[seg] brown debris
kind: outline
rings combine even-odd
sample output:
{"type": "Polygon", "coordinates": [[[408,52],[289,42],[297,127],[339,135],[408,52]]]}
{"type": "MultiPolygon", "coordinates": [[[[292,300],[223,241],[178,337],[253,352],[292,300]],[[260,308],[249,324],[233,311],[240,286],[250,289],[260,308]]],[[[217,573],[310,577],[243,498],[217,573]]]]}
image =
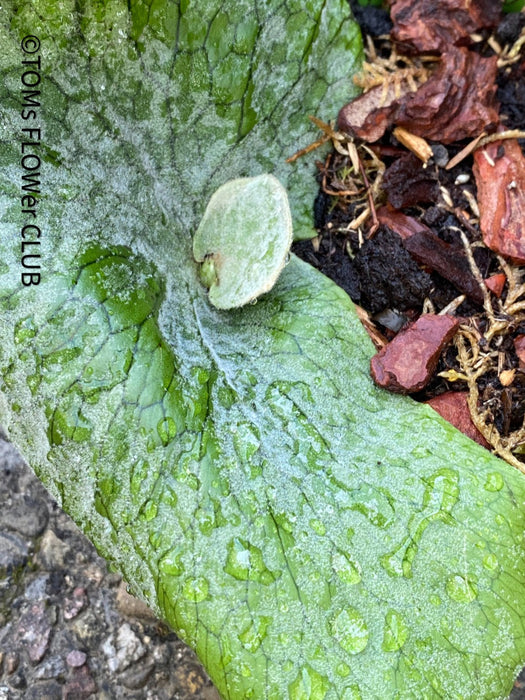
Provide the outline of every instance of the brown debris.
{"type": "Polygon", "coordinates": [[[472,273],[469,262],[463,250],[445,242],[430,231],[420,230],[404,241],[404,246],[416,261],[431,268],[453,284],[456,288],[478,304],[483,304],[484,298],[480,286],[472,273]]]}
{"type": "Polygon", "coordinates": [[[405,153],[386,169],[383,177],[382,188],[387,194],[388,200],[393,207],[399,209],[423,202],[436,202],[439,198],[440,192],[439,183],[435,171],[429,168],[425,168],[419,158],[411,153],[405,153]]]}
{"type": "Polygon", "coordinates": [[[468,393],[448,391],[443,394],[434,397],[425,402],[441,415],[446,420],[456,427],[461,432],[484,447],[489,449],[490,445],[476,427],[472,421],[468,405],[468,393]]]}
{"type": "Polygon", "coordinates": [[[514,338],[514,347],[519,360],[520,369],[525,369],[525,334],[521,334],[514,338]]]}
{"type": "Polygon", "coordinates": [[[387,340],[384,336],[377,328],[371,319],[367,311],[355,303],[355,309],[358,316],[365,329],[373,343],[377,352],[387,345],[387,340]]]}
{"type": "Polygon", "coordinates": [[[426,165],[431,157],[433,156],[433,152],[426,140],[413,134],[402,127],[397,127],[393,130],[393,134],[397,140],[422,161],[426,165]]]}
{"type": "Polygon", "coordinates": [[[393,392],[406,394],[419,391],[425,387],[435,370],[442,350],[450,341],[455,334],[459,326],[458,319],[447,316],[440,316],[428,314],[421,317],[415,322],[402,331],[384,348],[371,359],[371,374],[376,384],[393,392]]]}
{"type": "Polygon", "coordinates": [[[470,264],[463,250],[455,247],[439,238],[426,226],[417,220],[389,207],[385,206],[380,208],[377,213],[378,219],[381,224],[386,225],[403,239],[403,244],[405,248],[417,262],[433,270],[452,283],[456,288],[478,304],[483,304],[484,298],[479,284],[472,273],[470,264]]]}
{"type": "Polygon", "coordinates": [[[518,265],[525,264],[525,158],[517,140],[510,139],[492,143],[475,151],[473,170],[478,191],[478,202],[480,210],[480,226],[485,245],[518,265]]]}
{"type": "MultiPolygon", "coordinates": [[[[511,368],[513,369],[504,370],[499,374],[498,378],[503,387],[510,387],[513,383],[515,378],[516,372],[516,368],[511,368]]],[[[508,425],[507,428],[508,431],[508,425]]],[[[510,414],[509,417],[510,419],[510,414]]]]}
{"type": "Polygon", "coordinates": [[[501,4],[495,0],[391,0],[390,12],[394,27],[391,34],[393,39],[408,45],[421,52],[432,51],[446,51],[450,46],[470,43],[469,35],[481,29],[495,27],[501,19],[501,4]]]}
{"type": "Polygon", "coordinates": [[[367,61],[357,81],[365,93],[340,111],[337,131],[329,135],[338,154],[321,168],[323,196],[315,203],[322,205],[321,236],[342,236],[356,279],[355,300],[369,312],[365,323],[380,353],[370,363],[375,383],[397,393],[419,393],[417,401],[436,396],[474,432],[473,437],[525,473],[525,426],[523,419],[525,376],[525,278],[517,266],[525,263],[525,159],[516,140],[525,138],[518,89],[525,66],[525,34],[517,28],[508,41],[484,30],[500,21],[501,3],[493,0],[390,0],[394,29],[389,37],[367,38],[367,61]],[[432,320],[437,316],[451,326],[455,346],[444,349],[432,320]],[[418,273],[429,279],[415,299],[412,287],[418,273]],[[452,385],[469,394],[446,396],[452,385]],[[399,333],[399,328],[419,317],[418,321],[399,333]],[[427,339],[421,331],[420,324],[429,326],[427,339]],[[470,168],[474,158],[477,189],[470,168]],[[375,336],[373,323],[385,336],[375,336]]]}

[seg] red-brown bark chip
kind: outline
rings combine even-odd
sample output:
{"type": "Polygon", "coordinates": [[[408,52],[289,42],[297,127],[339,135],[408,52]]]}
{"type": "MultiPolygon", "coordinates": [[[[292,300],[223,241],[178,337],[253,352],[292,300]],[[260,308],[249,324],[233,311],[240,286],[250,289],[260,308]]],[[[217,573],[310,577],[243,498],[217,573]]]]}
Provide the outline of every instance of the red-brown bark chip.
{"type": "Polygon", "coordinates": [[[464,251],[444,241],[432,232],[421,230],[404,240],[404,246],[417,262],[431,268],[453,284],[458,290],[480,305],[483,303],[483,295],[480,287],[472,272],[464,251]]]}
{"type": "MultiPolygon", "coordinates": [[[[340,130],[371,143],[380,139],[392,123],[399,108],[399,96],[396,92],[395,86],[391,83],[385,92],[382,85],[377,86],[353,100],[342,108],[339,113],[337,123],[340,130]]],[[[406,83],[402,88],[404,93],[409,90],[406,83]]]]}
{"type": "Polygon", "coordinates": [[[421,316],[418,320],[402,331],[386,346],[376,355],[371,360],[371,371],[372,377],[376,384],[393,392],[407,394],[419,391],[425,387],[434,372],[442,350],[452,338],[456,332],[459,325],[459,320],[453,317],[428,314],[421,316]]]}
{"type": "Polygon", "coordinates": [[[432,236],[431,230],[424,224],[416,219],[405,214],[387,205],[381,207],[375,212],[379,223],[387,226],[394,231],[404,240],[419,232],[423,231],[432,236]]]}
{"type": "Polygon", "coordinates": [[[507,140],[495,142],[475,151],[473,171],[475,176],[478,194],[477,198],[480,211],[480,227],[485,245],[518,265],[525,265],[525,158],[516,139],[507,140]]]}
{"type": "Polygon", "coordinates": [[[433,51],[445,51],[451,44],[470,43],[469,35],[480,29],[497,26],[501,17],[501,3],[496,0],[391,0],[390,12],[393,23],[392,37],[397,41],[410,45],[420,52],[433,51]]]}
{"type": "Polygon", "coordinates": [[[481,445],[486,448],[490,448],[489,444],[478,430],[472,421],[468,405],[468,394],[464,392],[454,392],[450,391],[433,398],[425,402],[441,415],[445,419],[464,434],[481,445]]]}
{"type": "Polygon", "coordinates": [[[517,356],[518,356],[520,369],[525,369],[525,334],[519,334],[514,340],[514,345],[517,356]]]}
{"type": "Polygon", "coordinates": [[[416,92],[410,93],[403,99],[396,111],[394,121],[397,126],[403,127],[418,136],[445,144],[477,136],[482,131],[496,126],[499,120],[495,96],[496,92],[497,57],[484,58],[468,49],[449,46],[433,74],[416,92]]]}
{"type": "Polygon", "coordinates": [[[369,142],[377,141],[392,124],[403,127],[414,135],[444,143],[448,143],[476,136],[484,129],[495,128],[498,123],[495,95],[496,89],[497,57],[484,58],[466,48],[450,47],[443,53],[435,71],[415,92],[411,92],[406,84],[400,85],[401,93],[397,93],[394,85],[390,84],[385,92],[383,85],[375,87],[343,107],[338,115],[338,129],[369,142]]]}
{"type": "Polygon", "coordinates": [[[484,280],[486,286],[498,299],[502,293],[507,279],[505,273],[497,273],[484,280]]]}

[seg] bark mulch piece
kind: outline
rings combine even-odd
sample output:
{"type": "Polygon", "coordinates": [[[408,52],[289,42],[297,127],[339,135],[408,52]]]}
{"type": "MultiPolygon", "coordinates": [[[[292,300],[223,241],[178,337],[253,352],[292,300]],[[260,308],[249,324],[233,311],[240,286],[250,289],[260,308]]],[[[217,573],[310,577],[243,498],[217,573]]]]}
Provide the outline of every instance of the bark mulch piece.
{"type": "Polygon", "coordinates": [[[393,392],[405,394],[417,392],[426,386],[436,367],[442,350],[450,341],[455,334],[459,326],[459,320],[446,315],[440,316],[432,314],[426,314],[398,333],[394,339],[389,343],[377,354],[371,359],[371,374],[376,384],[393,392]]]}
{"type": "Polygon", "coordinates": [[[491,448],[489,444],[478,430],[472,421],[468,405],[468,392],[459,392],[449,391],[425,401],[444,418],[463,433],[487,449],[491,448]]]}

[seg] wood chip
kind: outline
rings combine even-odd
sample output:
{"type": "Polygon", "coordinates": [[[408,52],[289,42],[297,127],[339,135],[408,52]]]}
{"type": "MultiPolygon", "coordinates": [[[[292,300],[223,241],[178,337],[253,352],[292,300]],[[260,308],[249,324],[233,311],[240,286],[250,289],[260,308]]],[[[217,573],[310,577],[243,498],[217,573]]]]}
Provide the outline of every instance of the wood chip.
{"type": "Polygon", "coordinates": [[[525,158],[517,140],[507,140],[492,143],[474,152],[474,171],[478,193],[478,203],[480,211],[480,225],[485,245],[504,257],[519,265],[525,264],[525,158]]]}
{"type": "Polygon", "coordinates": [[[442,417],[453,425],[464,434],[489,450],[490,445],[476,427],[472,421],[468,404],[468,394],[465,392],[458,392],[448,391],[425,402],[439,413],[442,417]]]}
{"type": "Polygon", "coordinates": [[[429,159],[433,156],[433,152],[426,140],[421,137],[411,133],[407,130],[401,127],[396,127],[393,132],[395,138],[421,160],[426,165],[429,159]]]}
{"type": "Polygon", "coordinates": [[[395,338],[376,355],[371,359],[371,374],[376,384],[393,392],[407,394],[419,391],[425,387],[435,370],[441,352],[455,334],[459,326],[458,319],[447,316],[440,316],[428,314],[421,317],[415,322],[397,334],[395,338]]]}

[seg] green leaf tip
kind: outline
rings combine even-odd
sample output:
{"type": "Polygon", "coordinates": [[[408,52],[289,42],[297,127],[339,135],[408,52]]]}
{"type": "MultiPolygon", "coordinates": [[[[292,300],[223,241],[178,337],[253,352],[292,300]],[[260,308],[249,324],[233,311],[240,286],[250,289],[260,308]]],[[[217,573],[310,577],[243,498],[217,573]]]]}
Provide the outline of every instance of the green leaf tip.
{"type": "Polygon", "coordinates": [[[242,306],[255,300],[273,287],[286,262],[293,238],[292,219],[286,191],[277,178],[268,173],[253,177],[234,179],[219,187],[210,200],[193,240],[193,252],[195,260],[202,263],[200,273],[201,280],[208,289],[210,302],[219,309],[229,309],[242,306]]]}

